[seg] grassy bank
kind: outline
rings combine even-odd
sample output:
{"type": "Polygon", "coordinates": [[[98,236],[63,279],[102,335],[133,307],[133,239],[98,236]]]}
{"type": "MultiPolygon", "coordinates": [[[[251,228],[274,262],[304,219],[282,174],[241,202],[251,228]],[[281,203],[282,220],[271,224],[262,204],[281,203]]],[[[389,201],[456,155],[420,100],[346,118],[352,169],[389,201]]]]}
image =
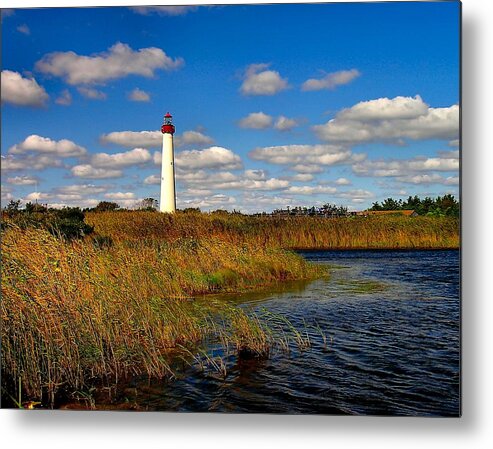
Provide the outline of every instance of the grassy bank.
{"type": "Polygon", "coordinates": [[[207,238],[147,239],[140,241],[115,237],[111,244],[97,236],[68,242],[40,229],[9,227],[3,235],[2,286],[2,398],[17,402],[19,386],[22,400],[39,400],[46,404],[53,403],[58,393],[84,390],[95,381],[110,384],[124,377],[140,374],[158,377],[172,374],[168,364],[170,353],[181,346],[189,347],[206,338],[219,339],[239,353],[265,354],[272,343],[268,332],[258,321],[224,302],[194,302],[190,297],[210,292],[235,291],[261,287],[278,281],[316,277],[321,274],[319,269],[308,264],[299,256],[274,247],[263,247],[248,243],[237,244],[211,235],[207,238]]]}
{"type": "Polygon", "coordinates": [[[459,219],[454,217],[411,217],[398,216],[342,218],[332,219],[309,217],[291,217],[287,219],[249,217],[238,214],[220,214],[178,213],[173,216],[155,213],[132,211],[121,212],[93,213],[86,214],[86,221],[94,226],[96,233],[109,236],[118,241],[127,240],[152,241],[156,239],[171,241],[181,238],[198,238],[214,236],[232,243],[249,243],[264,246],[297,249],[310,249],[325,248],[329,249],[374,248],[390,249],[399,248],[459,248],[459,219]]]}

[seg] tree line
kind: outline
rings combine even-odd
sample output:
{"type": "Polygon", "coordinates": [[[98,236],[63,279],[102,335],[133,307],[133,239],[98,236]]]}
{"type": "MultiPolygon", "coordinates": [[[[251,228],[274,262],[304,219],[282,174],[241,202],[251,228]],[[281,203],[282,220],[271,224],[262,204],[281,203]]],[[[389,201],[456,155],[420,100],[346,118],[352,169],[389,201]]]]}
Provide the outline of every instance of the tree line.
{"type": "Polygon", "coordinates": [[[406,200],[389,198],[386,199],[381,202],[374,202],[369,210],[376,211],[401,210],[413,210],[420,215],[435,216],[453,216],[458,217],[460,213],[460,203],[454,196],[450,194],[434,198],[426,197],[422,199],[417,196],[409,196],[406,200]]]}

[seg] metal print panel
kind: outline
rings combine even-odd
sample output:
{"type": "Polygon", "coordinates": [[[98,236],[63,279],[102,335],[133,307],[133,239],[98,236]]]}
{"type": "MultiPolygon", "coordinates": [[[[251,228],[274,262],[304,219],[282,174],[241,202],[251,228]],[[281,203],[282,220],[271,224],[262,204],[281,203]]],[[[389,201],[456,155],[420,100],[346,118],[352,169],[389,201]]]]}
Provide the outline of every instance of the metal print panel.
{"type": "Polygon", "coordinates": [[[2,362],[1,399],[3,408],[415,416],[460,416],[460,204],[459,197],[460,3],[454,1],[422,2],[16,9],[2,10],[2,180],[2,362]]]}

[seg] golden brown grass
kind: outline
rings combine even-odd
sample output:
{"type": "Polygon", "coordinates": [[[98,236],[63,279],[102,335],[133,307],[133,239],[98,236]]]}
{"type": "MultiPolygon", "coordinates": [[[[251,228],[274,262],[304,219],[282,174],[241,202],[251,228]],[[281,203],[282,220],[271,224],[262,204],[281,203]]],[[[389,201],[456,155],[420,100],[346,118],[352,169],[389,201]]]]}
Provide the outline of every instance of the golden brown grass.
{"type": "Polygon", "coordinates": [[[269,218],[250,217],[237,214],[218,214],[178,213],[173,216],[146,212],[122,212],[90,213],[86,214],[86,221],[95,227],[96,233],[109,236],[116,240],[138,240],[142,242],[158,239],[170,241],[185,237],[194,238],[216,236],[222,240],[237,244],[244,242],[266,246],[299,249],[331,248],[336,249],[367,248],[459,248],[459,219],[454,217],[414,217],[392,216],[359,217],[331,219],[311,217],[269,218]]]}
{"type": "Polygon", "coordinates": [[[190,346],[204,338],[219,338],[239,352],[268,353],[268,337],[255,319],[224,302],[202,301],[198,304],[190,298],[208,292],[245,290],[284,280],[314,277],[320,274],[320,270],[306,263],[301,257],[277,248],[266,248],[248,244],[236,245],[213,236],[206,239],[179,238],[173,241],[118,241],[108,248],[101,249],[90,239],[67,242],[39,229],[21,230],[12,226],[3,235],[2,304],[2,353],[3,387],[12,397],[20,384],[26,398],[52,403],[58,390],[81,390],[91,378],[114,382],[123,377],[139,374],[161,377],[171,373],[168,363],[170,351],[181,346],[190,346]]]}

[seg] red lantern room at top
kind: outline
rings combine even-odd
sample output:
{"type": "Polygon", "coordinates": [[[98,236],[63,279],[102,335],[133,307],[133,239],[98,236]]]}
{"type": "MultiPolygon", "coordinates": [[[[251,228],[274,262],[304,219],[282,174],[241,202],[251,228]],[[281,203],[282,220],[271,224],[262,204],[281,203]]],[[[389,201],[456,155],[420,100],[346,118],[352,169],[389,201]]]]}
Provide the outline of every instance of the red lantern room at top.
{"type": "Polygon", "coordinates": [[[164,122],[161,128],[161,132],[164,134],[166,133],[171,134],[173,135],[175,131],[175,128],[172,122],[172,116],[168,111],[164,117],[164,122]]]}

